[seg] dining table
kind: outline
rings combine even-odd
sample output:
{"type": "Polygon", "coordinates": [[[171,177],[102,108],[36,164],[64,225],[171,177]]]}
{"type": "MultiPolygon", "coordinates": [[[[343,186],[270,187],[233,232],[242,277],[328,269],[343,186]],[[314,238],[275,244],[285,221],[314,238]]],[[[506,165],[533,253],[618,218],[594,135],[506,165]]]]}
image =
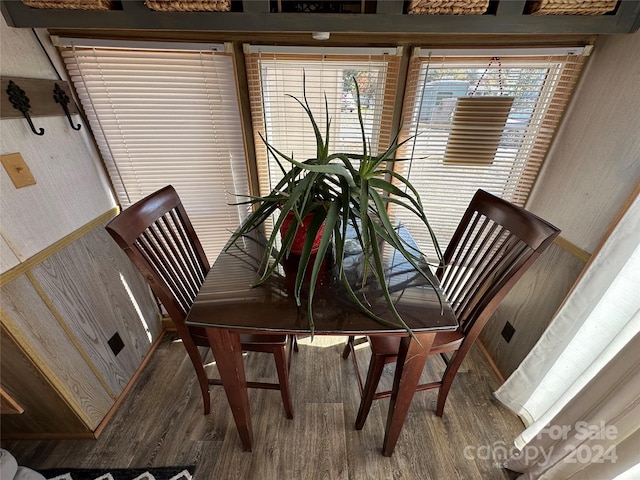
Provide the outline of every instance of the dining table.
{"type": "MultiPolygon", "coordinates": [[[[285,256],[266,280],[260,282],[264,266],[266,239],[263,232],[258,229],[228,243],[213,263],[186,319],[187,325],[205,328],[224,389],[244,451],[251,451],[254,440],[243,357],[239,335],[246,333],[277,333],[303,336],[316,335],[361,336],[390,335],[402,337],[399,348],[382,449],[382,455],[391,456],[397,442],[432,343],[437,332],[456,330],[458,324],[451,307],[439,289],[437,280],[429,268],[424,257],[420,257],[408,229],[400,224],[398,228],[407,249],[416,254],[416,262],[410,262],[396,249],[386,243],[381,245],[386,274],[384,279],[393,305],[406,325],[400,324],[389,307],[379,280],[368,273],[371,269],[366,268],[366,258],[356,237],[346,240],[342,265],[344,277],[339,270],[333,249],[326,254],[316,284],[311,307],[313,327],[310,322],[308,304],[308,279],[301,292],[299,306],[293,293],[300,257],[293,254],[285,256]],[[361,303],[384,322],[377,320],[357,306],[342,280],[348,281],[361,303]]],[[[266,257],[275,262],[271,251],[266,257]]]]}

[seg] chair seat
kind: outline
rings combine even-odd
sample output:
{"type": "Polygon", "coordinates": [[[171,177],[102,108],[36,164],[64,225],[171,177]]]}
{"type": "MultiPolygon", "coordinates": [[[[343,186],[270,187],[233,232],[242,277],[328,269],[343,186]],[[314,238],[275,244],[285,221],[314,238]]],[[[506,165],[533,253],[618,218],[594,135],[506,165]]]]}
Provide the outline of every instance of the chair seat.
{"type": "MultiPolygon", "coordinates": [[[[396,357],[400,346],[401,337],[393,336],[371,336],[369,341],[373,355],[387,357],[396,357]]],[[[433,345],[430,350],[430,354],[445,352],[456,350],[464,338],[464,335],[459,331],[441,332],[436,334],[433,345]]]]}

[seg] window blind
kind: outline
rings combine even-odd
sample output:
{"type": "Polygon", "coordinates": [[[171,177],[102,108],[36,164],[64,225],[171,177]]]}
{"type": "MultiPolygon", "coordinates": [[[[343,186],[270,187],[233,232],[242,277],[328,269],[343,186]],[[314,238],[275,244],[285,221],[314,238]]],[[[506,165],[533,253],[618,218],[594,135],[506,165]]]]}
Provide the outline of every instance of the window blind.
{"type": "Polygon", "coordinates": [[[327,49],[323,51],[312,51],[303,47],[292,50],[257,47],[246,47],[245,52],[260,189],[262,195],[267,194],[283,175],[275,160],[267,157],[267,150],[260,134],[271,144],[287,155],[292,154],[294,159],[302,161],[316,156],[316,143],[313,130],[305,111],[289,94],[303,101],[305,96],[323,135],[326,130],[326,106],[331,123],[330,134],[330,152],[362,152],[362,137],[358,120],[356,91],[352,80],[355,76],[359,85],[364,127],[373,151],[385,150],[392,139],[392,119],[400,62],[395,49],[374,50],[364,49],[327,49]]]}
{"type": "Polygon", "coordinates": [[[75,47],[61,48],[64,62],[86,114],[122,208],[171,183],[180,196],[201,241],[210,262],[214,260],[233,231],[246,216],[248,208],[230,205],[249,194],[244,147],[232,56],[203,48],[199,50],[156,48],[75,47]]]}
{"type": "MultiPolygon", "coordinates": [[[[403,113],[403,128],[400,139],[411,139],[398,153],[399,158],[411,158],[406,162],[397,162],[394,167],[408,178],[419,192],[429,221],[442,248],[446,247],[473,194],[479,187],[519,205],[524,206],[581,71],[584,57],[570,54],[550,55],[536,51],[530,54],[507,54],[501,51],[499,57],[485,52],[479,57],[470,52],[436,56],[427,52],[412,57],[409,68],[403,113]]],[[[418,230],[418,223],[403,212],[397,212],[399,219],[406,223],[421,248],[432,258],[436,258],[427,231],[418,230]]]]}

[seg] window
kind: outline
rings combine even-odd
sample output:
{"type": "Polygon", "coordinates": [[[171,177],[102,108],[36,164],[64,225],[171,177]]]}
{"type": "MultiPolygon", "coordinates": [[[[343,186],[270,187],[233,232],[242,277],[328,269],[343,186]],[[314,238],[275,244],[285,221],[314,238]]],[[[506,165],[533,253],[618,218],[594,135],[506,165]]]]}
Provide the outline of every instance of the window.
{"type": "MultiPolygon", "coordinates": [[[[411,59],[406,89],[401,138],[411,138],[397,156],[411,161],[396,163],[396,169],[410,180],[419,191],[430,223],[442,248],[446,247],[463,213],[476,190],[481,188],[521,206],[525,203],[581,70],[584,57],[576,55],[572,52],[508,51],[487,53],[422,51],[411,59]]],[[[435,258],[428,235],[412,227],[413,219],[400,217],[412,231],[423,252],[435,258]]]]}
{"type": "Polygon", "coordinates": [[[247,213],[247,208],[230,205],[238,201],[237,195],[247,196],[248,190],[245,155],[232,56],[224,53],[222,46],[196,46],[159,44],[137,48],[134,42],[111,42],[105,46],[87,46],[85,41],[60,39],[68,45],[61,54],[86,114],[122,208],[170,183],[177,189],[211,263],[215,259],[229,237],[247,213]]]}
{"type": "MultiPolygon", "coordinates": [[[[231,206],[249,193],[233,58],[219,46],[176,44],[137,45],[131,42],[88,45],[73,39],[61,51],[123,208],[167,184],[173,184],[182,198],[212,262],[230,235],[244,218],[249,206],[231,206]]],[[[578,49],[506,49],[488,52],[421,50],[411,58],[406,78],[400,140],[410,139],[396,156],[411,159],[393,166],[418,188],[430,222],[441,245],[445,247],[472,195],[480,187],[521,206],[525,203],[582,68],[584,58],[578,49]],[[465,123],[470,111],[474,119],[472,129],[465,123]],[[496,118],[489,124],[479,122],[492,114],[496,118]]],[[[343,48],[245,46],[245,55],[258,178],[258,194],[267,195],[283,174],[274,158],[269,158],[263,139],[300,161],[315,156],[315,138],[305,111],[291,96],[307,100],[322,132],[326,129],[325,107],[331,122],[331,151],[360,151],[362,142],[356,104],[361,103],[365,130],[372,151],[383,151],[392,142],[396,98],[401,91],[400,48],[343,48]],[[352,79],[360,84],[359,98],[352,79]]],[[[433,255],[428,232],[419,230],[413,219],[400,213],[399,219],[407,224],[422,250],[433,255]]]]}
{"type": "Polygon", "coordinates": [[[267,194],[282,176],[282,172],[273,158],[268,159],[266,147],[260,135],[281,151],[300,161],[316,156],[316,143],[314,133],[305,111],[290,95],[304,101],[305,89],[308,102],[322,132],[326,131],[325,105],[331,121],[330,138],[330,151],[362,152],[362,140],[357,111],[357,94],[352,78],[357,80],[360,90],[360,100],[365,130],[373,151],[384,150],[392,140],[391,128],[398,74],[399,58],[395,48],[379,50],[365,49],[323,49],[320,53],[306,48],[297,49],[258,47],[252,46],[246,56],[260,189],[261,194],[267,194]]]}

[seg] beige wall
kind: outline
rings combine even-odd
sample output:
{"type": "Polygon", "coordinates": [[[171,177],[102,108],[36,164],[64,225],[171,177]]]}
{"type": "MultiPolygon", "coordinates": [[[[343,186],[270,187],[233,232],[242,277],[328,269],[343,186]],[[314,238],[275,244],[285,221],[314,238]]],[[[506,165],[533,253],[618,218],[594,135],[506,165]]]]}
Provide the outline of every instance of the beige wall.
{"type": "MultiPolygon", "coordinates": [[[[616,216],[640,179],[640,33],[626,35],[614,35],[599,38],[527,204],[527,208],[561,228],[563,237],[590,255],[603,239],[616,216]]],[[[505,377],[512,372],[536,342],[583,268],[585,262],[555,244],[525,276],[504,301],[482,334],[481,339],[505,377]],[[509,344],[499,335],[507,320],[517,329],[509,344]]]]}

